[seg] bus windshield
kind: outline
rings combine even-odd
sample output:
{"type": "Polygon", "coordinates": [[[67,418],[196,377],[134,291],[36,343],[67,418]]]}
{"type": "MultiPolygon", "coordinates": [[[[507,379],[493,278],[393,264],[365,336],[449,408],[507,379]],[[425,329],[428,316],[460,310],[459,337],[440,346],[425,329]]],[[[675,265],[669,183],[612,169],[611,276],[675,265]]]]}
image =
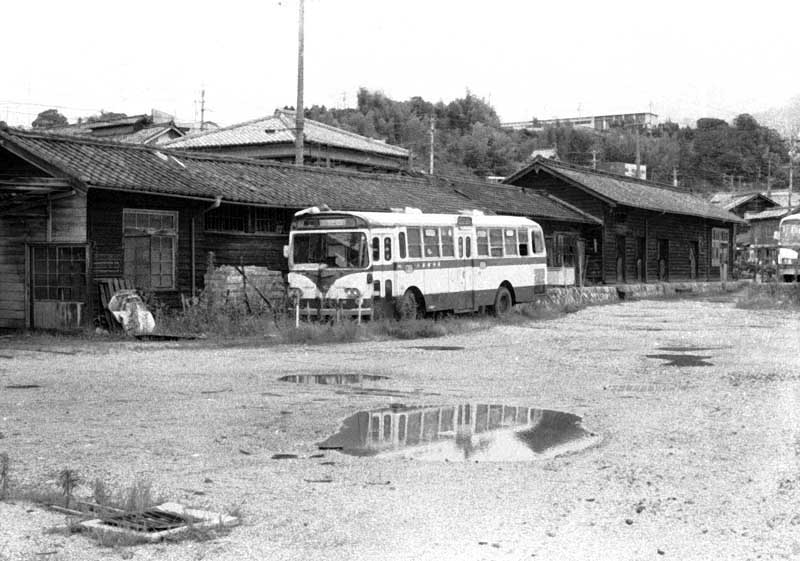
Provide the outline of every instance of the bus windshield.
{"type": "Polygon", "coordinates": [[[368,266],[368,253],[366,235],[361,232],[344,232],[338,231],[325,233],[296,233],[293,237],[293,243],[292,260],[294,265],[312,264],[324,265],[328,268],[351,268],[362,269],[368,266]]]}

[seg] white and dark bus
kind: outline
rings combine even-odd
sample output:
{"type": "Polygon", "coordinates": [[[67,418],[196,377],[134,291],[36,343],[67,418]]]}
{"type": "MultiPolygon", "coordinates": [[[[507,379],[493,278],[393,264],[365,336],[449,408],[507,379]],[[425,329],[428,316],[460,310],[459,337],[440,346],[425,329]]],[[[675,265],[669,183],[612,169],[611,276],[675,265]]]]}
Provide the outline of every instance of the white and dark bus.
{"type": "Polygon", "coordinates": [[[379,309],[385,313],[396,312],[402,317],[419,317],[425,313],[440,311],[469,312],[487,309],[499,315],[508,312],[514,304],[528,302],[546,290],[546,254],[542,229],[536,222],[522,217],[486,215],[476,210],[457,214],[425,214],[416,209],[407,208],[397,212],[339,212],[311,207],[295,214],[286,251],[289,267],[288,281],[290,294],[301,315],[306,317],[347,316],[374,316],[379,309]]]}

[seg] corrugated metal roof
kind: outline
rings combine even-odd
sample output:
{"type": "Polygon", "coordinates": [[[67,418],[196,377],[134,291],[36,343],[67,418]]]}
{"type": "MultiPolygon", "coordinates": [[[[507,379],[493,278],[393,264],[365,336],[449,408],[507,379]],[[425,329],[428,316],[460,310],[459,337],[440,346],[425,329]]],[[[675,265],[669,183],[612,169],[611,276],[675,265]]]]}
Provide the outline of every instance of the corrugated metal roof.
{"type": "MultiPolygon", "coordinates": [[[[254,120],[188,136],[168,143],[169,148],[192,149],[202,149],[214,147],[252,145],[283,143],[295,143],[295,113],[291,111],[279,111],[273,116],[254,120]]],[[[367,152],[390,155],[407,158],[409,154],[409,150],[327,125],[310,119],[304,119],[304,139],[309,142],[367,152]]]]}
{"type": "Polygon", "coordinates": [[[613,203],[643,209],[674,214],[695,216],[729,222],[743,222],[739,217],[692,194],[676,191],[664,185],[619,175],[596,171],[546,159],[537,157],[530,165],[506,179],[505,183],[513,184],[525,175],[539,171],[544,171],[562,179],[613,203]]]}

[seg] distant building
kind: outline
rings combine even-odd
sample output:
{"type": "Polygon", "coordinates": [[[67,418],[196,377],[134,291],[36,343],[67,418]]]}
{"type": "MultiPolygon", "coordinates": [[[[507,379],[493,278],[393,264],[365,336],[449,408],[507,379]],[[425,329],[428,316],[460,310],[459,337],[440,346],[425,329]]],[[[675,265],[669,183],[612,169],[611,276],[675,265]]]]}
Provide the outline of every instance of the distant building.
{"type": "Polygon", "coordinates": [[[550,148],[537,149],[533,150],[531,154],[531,159],[536,158],[537,156],[557,161],[559,160],[556,147],[550,148]]]}
{"type": "MultiPolygon", "coordinates": [[[[295,111],[279,110],[271,116],[187,136],[169,143],[169,148],[231,156],[294,162],[296,132],[295,111]]],[[[410,150],[305,118],[304,123],[304,160],[306,164],[328,167],[344,167],[367,171],[391,172],[410,170],[410,150]]]]}
{"type": "Polygon", "coordinates": [[[632,177],[645,180],[647,179],[647,166],[643,164],[638,164],[638,176],[637,173],[637,165],[635,164],[623,162],[598,162],[596,166],[598,170],[604,171],[627,177],[632,177]]]}
{"type": "Polygon", "coordinates": [[[101,139],[133,144],[160,145],[185,135],[188,129],[176,125],[172,116],[154,109],[150,115],[145,114],[106,120],[80,121],[74,124],[40,129],[36,129],[38,133],[101,139]]]}
{"type": "Polygon", "coordinates": [[[638,113],[615,114],[591,116],[547,119],[533,119],[529,121],[523,121],[502,123],[501,126],[515,130],[540,130],[547,126],[570,125],[574,127],[583,127],[601,131],[606,131],[613,128],[631,128],[636,127],[644,129],[653,129],[659,124],[658,115],[648,112],[638,113]]]}
{"type": "Polygon", "coordinates": [[[746,193],[728,192],[714,192],[710,198],[710,202],[725,209],[735,214],[740,217],[744,218],[746,213],[758,213],[764,210],[781,206],[773,197],[757,192],[746,193]]]}

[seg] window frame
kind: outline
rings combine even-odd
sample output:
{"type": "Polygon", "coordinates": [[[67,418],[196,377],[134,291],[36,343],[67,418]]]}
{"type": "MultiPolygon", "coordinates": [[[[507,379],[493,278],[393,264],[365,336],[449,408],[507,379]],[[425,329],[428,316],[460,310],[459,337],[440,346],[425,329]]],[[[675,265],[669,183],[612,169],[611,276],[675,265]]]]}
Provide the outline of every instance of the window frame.
{"type": "MultiPolygon", "coordinates": [[[[126,278],[137,276],[135,271],[127,271],[125,255],[126,251],[126,239],[146,237],[149,239],[149,248],[150,256],[149,262],[148,286],[139,288],[150,291],[171,291],[177,289],[177,261],[179,237],[179,210],[167,210],[132,208],[123,208],[122,225],[123,260],[122,264],[123,274],[126,278]],[[171,240],[171,268],[170,275],[171,281],[170,286],[152,286],[153,269],[152,252],[152,244],[153,238],[165,238],[171,240]],[[156,229],[126,226],[127,218],[132,215],[169,216],[173,218],[174,229],[156,229]]],[[[163,273],[159,271],[158,275],[163,277],[163,273]]]]}

